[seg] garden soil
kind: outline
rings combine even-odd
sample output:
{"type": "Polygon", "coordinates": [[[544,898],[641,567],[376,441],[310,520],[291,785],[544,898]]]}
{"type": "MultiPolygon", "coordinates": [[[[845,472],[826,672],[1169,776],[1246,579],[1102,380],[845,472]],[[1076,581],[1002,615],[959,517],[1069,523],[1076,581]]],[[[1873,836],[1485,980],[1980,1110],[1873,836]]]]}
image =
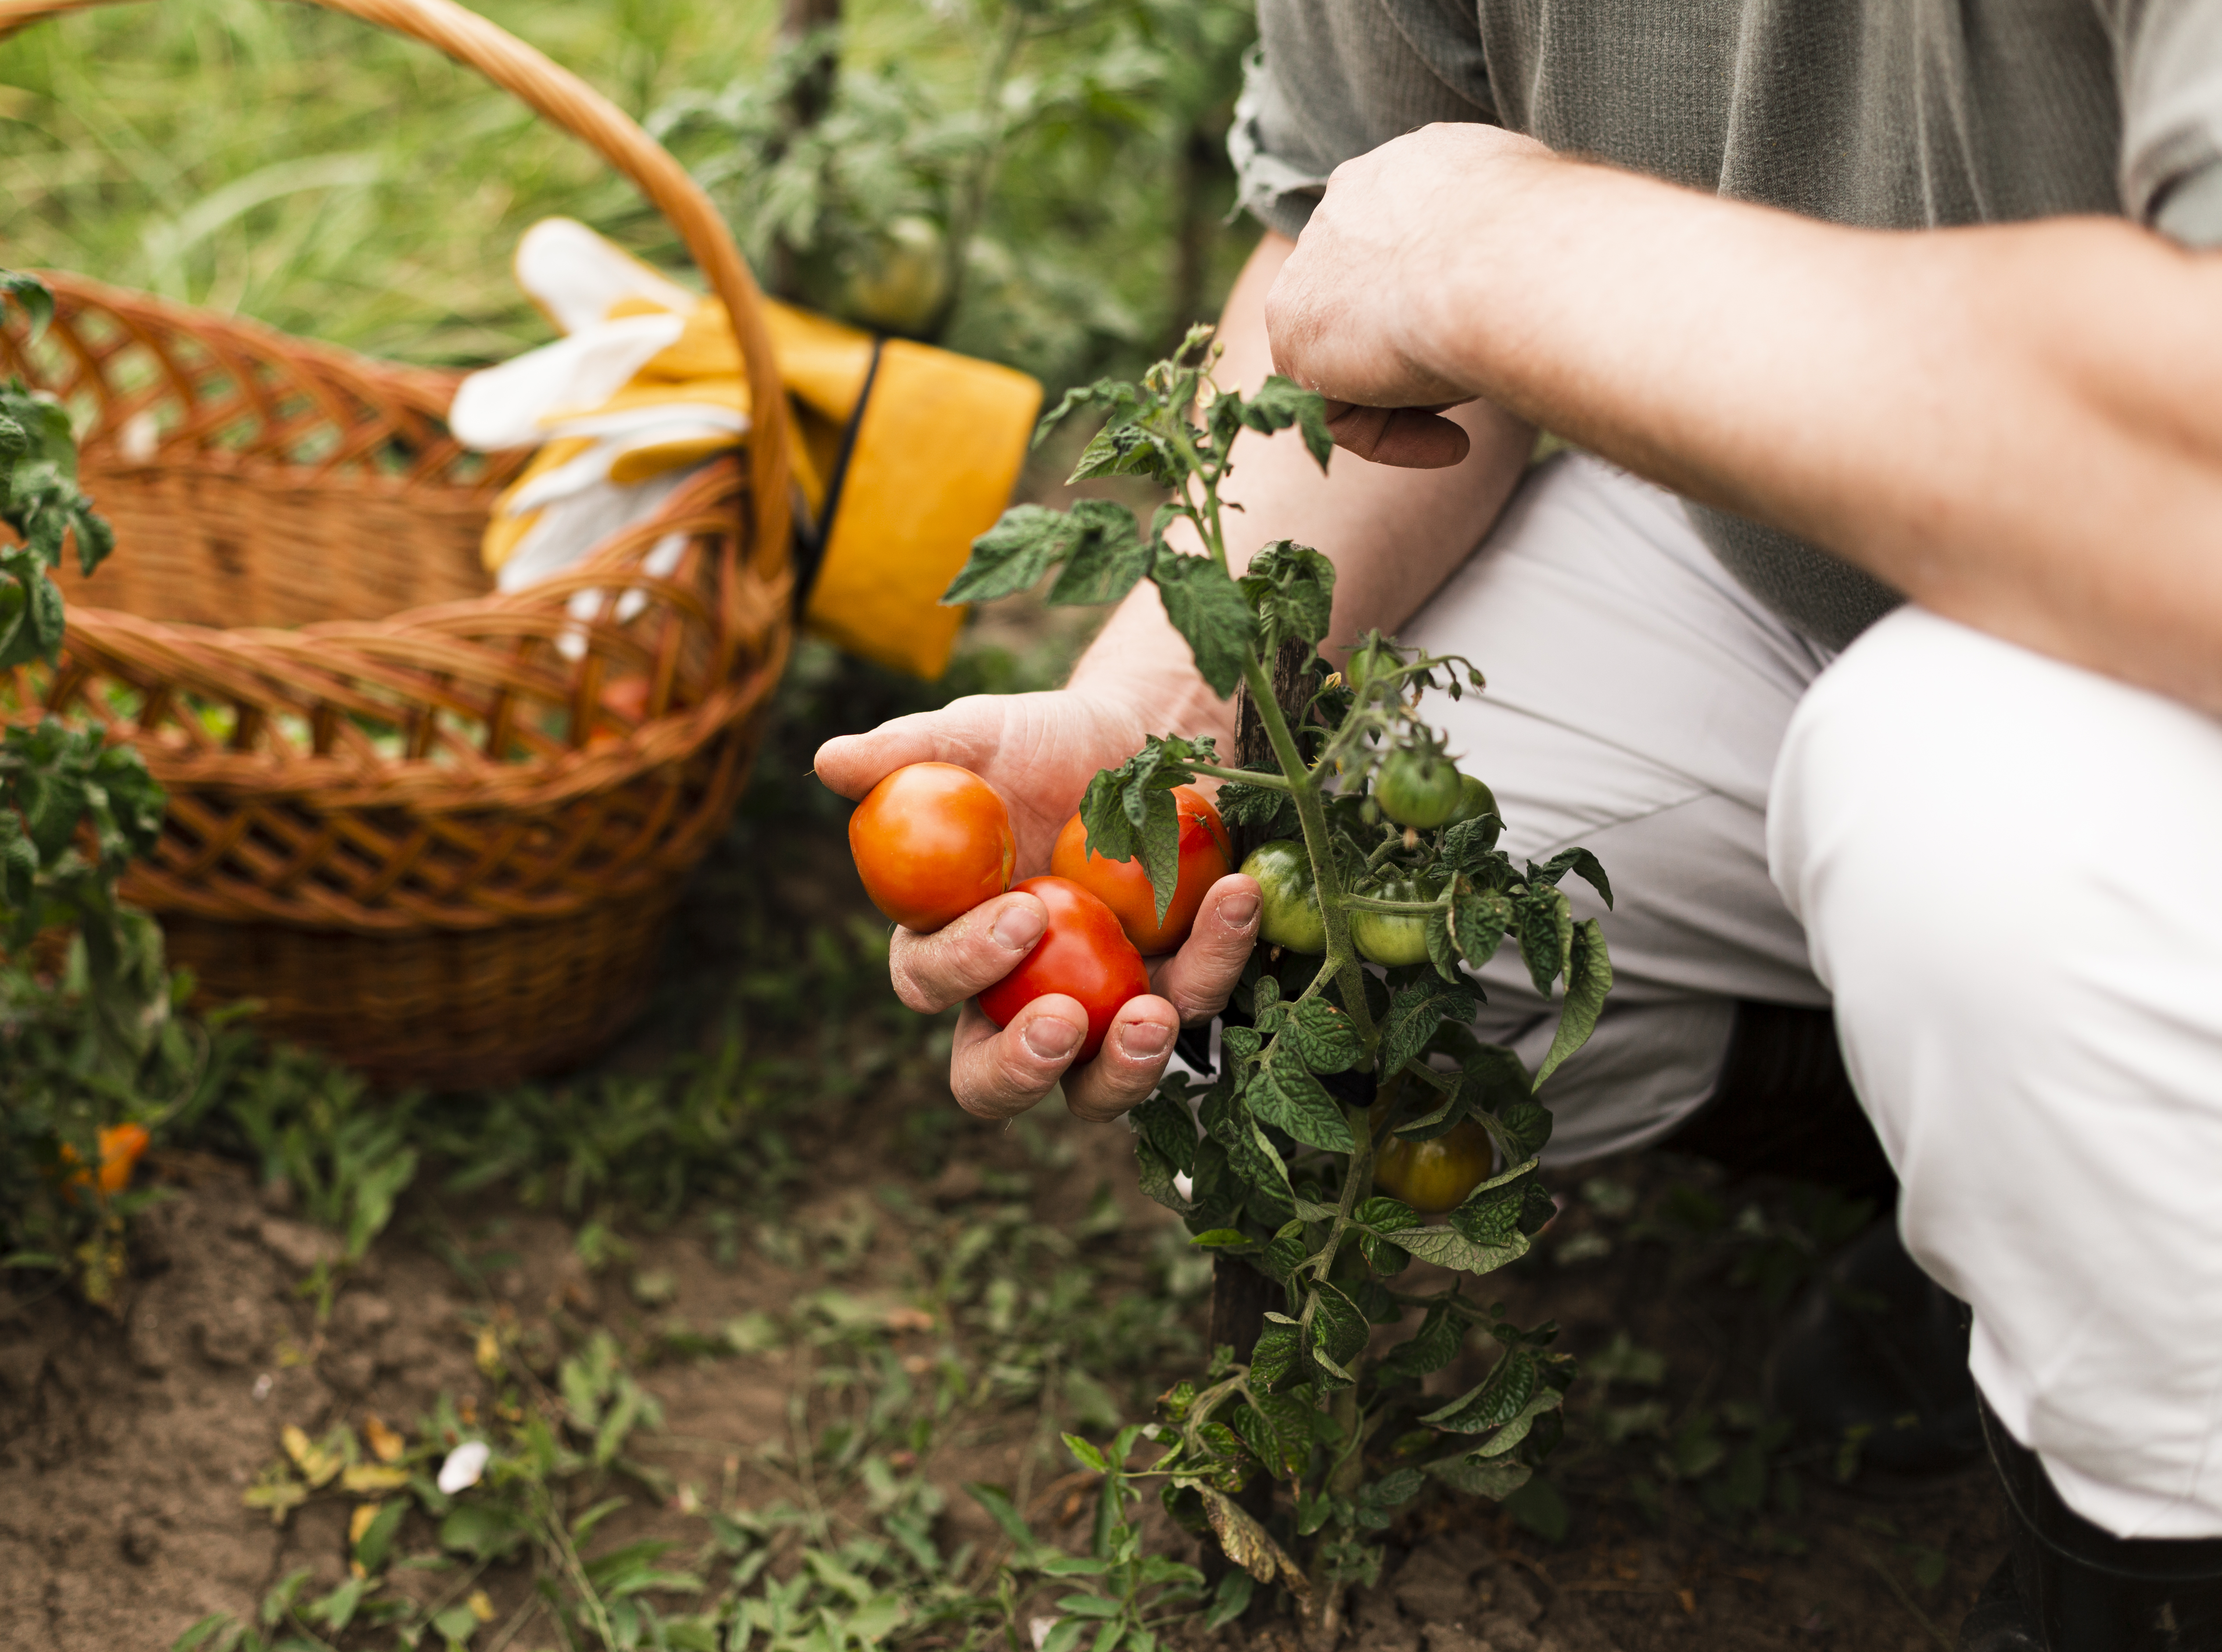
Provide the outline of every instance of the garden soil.
{"type": "MultiPolygon", "coordinates": [[[[323,1589],[345,1577],[345,1503],[313,1500],[279,1526],[241,1499],[292,1424],[311,1434],[370,1415],[410,1424],[446,1392],[468,1409],[484,1389],[476,1359],[489,1323],[521,1348],[610,1330],[663,1408],[662,1430],[634,1439],[662,1500],[642,1493],[598,1535],[613,1542],[659,1534],[701,1542],[700,1509],[756,1505],[794,1491],[766,1446],[790,1440],[812,1386],[809,1345],[711,1349],[686,1329],[775,1323],[827,1291],[916,1369],[954,1333],[916,1303],[945,1247],[997,1201],[1007,1223],[1014,1188],[1045,1230],[1089,1216],[1080,1248],[1112,1292],[1139,1289],[1181,1244],[1171,1217],[1134,1192],[1127,1133],[1070,1119],[1053,1100],[1034,1127],[998,1128],[963,1117],[913,1063],[907,1076],[834,1104],[804,1105],[780,1126],[803,1169],[763,1230],[697,1209],[670,1226],[621,1228],[620,1242],[489,1195],[446,1196],[429,1168],[322,1321],[301,1283],[336,1248],[239,1163],[191,1151],[155,1157],[150,1173],[168,1192],[137,1228],[131,1282],[113,1313],[60,1294],[0,1296],[0,1652],[156,1652],[209,1612],[247,1614],[279,1577],[306,1566],[323,1589]],[[847,1234],[845,1247],[788,1243],[781,1236],[847,1234]]],[[[1791,1446],[1742,1453],[1767,1484],[1722,1499],[1755,1418],[1763,1354],[1781,1312],[1750,1280],[1767,1236],[1796,1232],[1783,1189],[1726,1187],[1715,1167],[1654,1154],[1558,1177],[1566,1210],[1529,1259],[1496,1278],[1517,1317],[1556,1319],[1566,1347],[1610,1375],[1578,1384],[1551,1480],[1563,1505],[1522,1510],[1423,1495],[1390,1534],[1380,1581],[1355,1598],[1347,1646],[1359,1652],[1748,1652],[1786,1647],[1885,1652],[1943,1647],[2004,1549],[2002,1513],[1981,1466],[1928,1480],[1898,1480],[1791,1446]]],[[[1039,1530],[1084,1543],[1089,1477],[1071,1473],[1038,1401],[978,1404],[939,1434],[924,1471],[949,1492],[940,1536],[993,1548],[998,1534],[960,1486],[982,1480],[1015,1487],[1039,1530]]],[[[1227,1652],[1296,1652],[1290,1621],[1259,1609],[1206,1643],[1227,1652]]],[[[1197,1368],[1173,1360],[1108,1387],[1123,1413],[1138,1417],[1157,1385],[1197,1368]]],[[[1168,1336],[1200,1348],[1208,1296],[1193,1284],[1168,1307],[1168,1336]]],[[[822,853],[813,901],[840,912],[857,899],[822,853]]],[[[484,1581],[505,1618],[525,1587],[497,1568],[484,1581]]],[[[1153,1540],[1187,1554],[1193,1545],[1158,1519],[1153,1540]]],[[[1453,1367],[1431,1381],[1453,1392],[1477,1374],[1453,1367]]]]}

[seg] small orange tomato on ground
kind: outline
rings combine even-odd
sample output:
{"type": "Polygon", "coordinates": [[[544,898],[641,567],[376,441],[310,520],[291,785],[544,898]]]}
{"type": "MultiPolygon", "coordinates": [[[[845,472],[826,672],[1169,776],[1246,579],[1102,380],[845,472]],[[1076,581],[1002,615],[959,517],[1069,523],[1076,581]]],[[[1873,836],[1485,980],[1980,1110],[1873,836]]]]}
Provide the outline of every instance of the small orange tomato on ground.
{"type": "Polygon", "coordinates": [[[913,931],[934,930],[1007,888],[1015,860],[1015,841],[1004,801],[983,779],[956,765],[929,761],[899,768],[876,785],[850,817],[849,835],[852,855],[868,894],[886,917],[913,931]]]}
{"type": "Polygon", "coordinates": [[[1063,827],[1052,853],[1051,873],[1083,885],[1111,908],[1134,947],[1146,957],[1174,951],[1188,938],[1207,891],[1232,869],[1228,840],[1215,805],[1190,787],[1178,786],[1171,792],[1180,824],[1178,881],[1162,922],[1157,916],[1155,894],[1141,860],[1118,862],[1087,851],[1085,827],[1077,813],[1063,827]]]}
{"type": "Polygon", "coordinates": [[[1118,1009],[1132,998],[1148,993],[1151,986],[1142,960],[1109,907],[1087,889],[1065,878],[1048,874],[1020,880],[1013,890],[1033,894],[1047,909],[1048,923],[1041,940],[1012,973],[979,994],[981,1010],[999,1027],[1006,1026],[1025,1004],[1047,994],[1065,994],[1078,1000],[1087,1013],[1087,1029],[1075,1063],[1091,1060],[1099,1051],[1118,1009]]]}
{"type": "MultiPolygon", "coordinates": [[[[150,1142],[150,1135],[144,1126],[134,1122],[102,1128],[98,1135],[99,1164],[97,1171],[81,1167],[74,1169],[67,1178],[66,1187],[98,1186],[103,1194],[113,1196],[128,1188],[138,1161],[150,1142]]],[[[77,1152],[66,1142],[60,1148],[60,1161],[66,1167],[78,1164],[77,1152]]]]}
{"type": "Polygon", "coordinates": [[[1391,1135],[1377,1149],[1374,1168],[1375,1190],[1403,1201],[1421,1213],[1437,1214],[1454,1209],[1492,1172],[1494,1150],[1489,1136],[1479,1123],[1466,1118],[1442,1136],[1425,1142],[1412,1142],[1391,1135]]]}

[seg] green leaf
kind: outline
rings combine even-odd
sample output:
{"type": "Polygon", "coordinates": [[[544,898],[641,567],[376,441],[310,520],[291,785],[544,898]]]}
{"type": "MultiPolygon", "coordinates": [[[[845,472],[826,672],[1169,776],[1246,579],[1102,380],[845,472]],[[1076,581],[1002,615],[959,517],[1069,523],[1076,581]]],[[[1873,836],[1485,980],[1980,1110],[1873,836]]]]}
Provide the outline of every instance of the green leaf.
{"type": "Polygon", "coordinates": [[[1501,1499],[1528,1483],[1534,1471],[1528,1465],[1505,1457],[1470,1463],[1464,1455],[1454,1455],[1424,1464],[1424,1471],[1453,1490],[1467,1495],[1501,1499]]]}
{"type": "Polygon", "coordinates": [[[1417,1420],[1450,1433],[1477,1434],[1512,1422],[1535,1396],[1541,1380],[1539,1357],[1530,1349],[1517,1346],[1507,1348],[1482,1383],[1435,1411],[1421,1416],[1417,1420]]]}
{"type": "Polygon", "coordinates": [[[1177,887],[1180,823],[1171,790],[1196,779],[1189,760],[1215,761],[1216,751],[1211,741],[1151,735],[1141,750],[1117,768],[1101,771],[1091,779],[1079,807],[1089,852],[1114,861],[1139,861],[1151,878],[1160,922],[1177,887]]]}
{"type": "Polygon", "coordinates": [[[0,297],[15,300],[22,309],[29,323],[29,338],[35,341],[51,322],[54,306],[51,292],[39,278],[26,272],[0,270],[0,297]]]}
{"type": "MultiPolygon", "coordinates": [[[[1186,1217],[1194,1207],[1190,1200],[1181,1198],[1174,1179],[1179,1169],[1146,1138],[1136,1141],[1138,1182],[1143,1194],[1178,1215],[1186,1217]]],[[[1194,1160],[1190,1161],[1190,1172],[1192,1175],[1194,1160]]]]}
{"type": "Polygon", "coordinates": [[[1222,698],[1231,694],[1240,681],[1249,650],[1256,640],[1257,624],[1248,603],[1223,568],[1211,557],[1180,554],[1168,551],[1160,552],[1150,575],[1158,588],[1170,623],[1189,643],[1198,671],[1222,698]]]}
{"type": "Polygon", "coordinates": [[[1168,489],[1177,488],[1189,470],[1188,461],[1178,449],[1151,430],[1139,425],[1114,422],[1101,429],[1083,449],[1068,483],[1116,475],[1142,475],[1168,489]]]}
{"type": "Polygon", "coordinates": [[[1532,1159],[1513,1167],[1479,1184],[1447,1217],[1452,1229],[1478,1245],[1490,1246],[1509,1243],[1520,1230],[1525,1196],[1538,1167],[1532,1159]]]}
{"type": "Polygon", "coordinates": [[[1590,883],[1609,909],[1613,906],[1613,897],[1607,874],[1592,853],[1586,848],[1578,847],[1560,852],[1539,867],[1530,862],[1527,869],[1528,881],[1556,885],[1569,870],[1590,883]]]}
{"type": "Polygon", "coordinates": [[[1353,1152],[1357,1144],[1341,1110],[1316,1078],[1294,1061],[1281,1056],[1279,1046],[1243,1097],[1255,1116],[1307,1145],[1334,1152],[1353,1152]]]}
{"type": "Polygon", "coordinates": [[[1265,840],[1300,838],[1302,829],[1292,793],[1284,788],[1229,781],[1223,785],[1215,802],[1223,822],[1229,829],[1254,828],[1258,837],[1265,840]]]}
{"type": "Polygon", "coordinates": [[[1297,1006],[1287,1036],[1305,1067],[1315,1073],[1337,1073],[1355,1068],[1366,1060],[1367,1052],[1353,1021],[1343,1010],[1321,998],[1308,998],[1297,1006]]]}
{"type": "Polygon", "coordinates": [[[1514,917],[1513,904],[1503,894],[1492,891],[1461,893],[1453,898],[1445,939],[1475,969],[1483,968],[1496,954],[1514,917]]]}
{"type": "Polygon", "coordinates": [[[1125,507],[1105,500],[1078,501],[1070,513],[1070,520],[1083,530],[1067,554],[1065,566],[1044,598],[1047,605],[1102,605],[1120,602],[1147,573],[1156,554],[1155,548],[1144,541],[1133,515],[1125,507]]]}
{"type": "Polygon", "coordinates": [[[1472,819],[1457,823],[1445,831],[1441,850],[1446,862],[1457,871],[1477,874],[1491,863],[1509,871],[1503,858],[1493,852],[1503,830],[1503,821],[1493,812],[1487,812],[1472,819]]]}
{"type": "Polygon", "coordinates": [[[1523,1256],[1529,1248],[1526,1236],[1520,1233],[1515,1221],[1508,1238],[1495,1243],[1478,1242],[1452,1226],[1428,1225],[1400,1232],[1394,1236],[1396,1244],[1419,1260],[1444,1268],[1484,1275],[1523,1256]]]}
{"type": "Polygon", "coordinates": [[[1070,1453],[1085,1467],[1099,1474],[1109,1473],[1109,1466],[1100,1450],[1076,1435],[1064,1433],[1061,1436],[1070,1453]]]}
{"type": "Polygon", "coordinates": [[[1326,472],[1334,447],[1333,435],[1326,419],[1323,397],[1277,374],[1268,378],[1256,393],[1243,401],[1240,422],[1251,429],[1271,434],[1294,424],[1301,427],[1305,446],[1321,471],[1326,472]]]}
{"type": "Polygon", "coordinates": [[[1070,515],[1032,504],[1009,508],[995,526],[974,540],[971,556],[939,600],[945,605],[995,600],[1027,590],[1073,551],[1088,530],[1070,515]]]}
{"type": "Polygon", "coordinates": [[[1192,1246],[1214,1248],[1255,1248],[1255,1241],[1240,1230],[1228,1228],[1217,1228],[1193,1236],[1190,1241],[1192,1246]]]}
{"type": "Polygon", "coordinates": [[[1549,1108],[1531,1099],[1508,1102],[1492,1114],[1499,1127],[1497,1132],[1508,1155],[1521,1159],[1532,1158],[1547,1143],[1553,1132],[1554,1118],[1549,1108]]]}
{"type": "Polygon", "coordinates": [[[1537,1072],[1535,1082],[1538,1086],[1585,1042],[1597,1023],[1612,981],[1612,971],[1601,927],[1597,921],[1591,918],[1573,927],[1566,972],[1568,985],[1559,1024],[1549,1050],[1537,1072]]]}
{"type": "Polygon", "coordinates": [[[1355,1304],[1334,1285],[1323,1283],[1312,1288],[1309,1353],[1336,1386],[1347,1386],[1351,1380],[1346,1366],[1365,1349],[1371,1335],[1370,1324],[1355,1304]]]}
{"type": "Polygon", "coordinates": [[[1279,1386],[1295,1366],[1298,1351],[1298,1339],[1295,1325],[1269,1323],[1259,1336],[1251,1355],[1249,1375],[1252,1388],[1270,1392],[1279,1386]]]}
{"type": "Polygon", "coordinates": [[[1467,1322],[1446,1305],[1440,1304],[1429,1307],[1419,1330],[1410,1338],[1390,1349],[1375,1368],[1384,1380],[1413,1381],[1449,1365],[1462,1349],[1467,1322]]]}
{"type": "Polygon", "coordinates": [[[1213,1633],[1240,1618],[1247,1609],[1253,1594],[1255,1580],[1246,1569],[1230,1569],[1221,1579],[1215,1593],[1211,1605],[1204,1615],[1202,1628],[1206,1634],[1213,1633]]]}
{"type": "Polygon", "coordinates": [[[974,1482],[966,1484],[964,1489],[988,1513],[1009,1540],[1023,1552],[1033,1549],[1037,1541],[1007,1489],[989,1483],[974,1482]]]}
{"type": "Polygon", "coordinates": [[[1537,992],[1547,998],[1553,995],[1554,979],[1566,968],[1572,949],[1573,924],[1571,905],[1563,892],[1551,885],[1530,885],[1515,901],[1514,932],[1537,992]]]}
{"type": "Polygon", "coordinates": [[[1259,618],[1260,654],[1270,659],[1284,641],[1296,641],[1315,648],[1328,635],[1335,572],[1331,561],[1316,551],[1284,539],[1269,544],[1255,555],[1238,585],[1259,618]]]}
{"type": "Polygon", "coordinates": [[[1480,1009],[1479,995],[1469,986],[1427,979],[1394,992],[1383,1034],[1380,1049],[1380,1071],[1392,1074],[1420,1055],[1441,1023],[1447,1019],[1462,1026],[1471,1023],[1480,1009]]]}
{"type": "Polygon", "coordinates": [[[1191,1170],[1198,1136],[1195,1121],[1187,1106],[1167,1093],[1164,1086],[1127,1117],[1141,1138],[1178,1170],[1191,1170]]]}
{"type": "Polygon", "coordinates": [[[1470,1462],[1507,1455],[1528,1437],[1537,1419],[1544,1413],[1560,1409],[1565,1399],[1561,1391],[1546,1382],[1538,1386],[1516,1414],[1506,1421],[1489,1439],[1467,1455],[1470,1462]]]}

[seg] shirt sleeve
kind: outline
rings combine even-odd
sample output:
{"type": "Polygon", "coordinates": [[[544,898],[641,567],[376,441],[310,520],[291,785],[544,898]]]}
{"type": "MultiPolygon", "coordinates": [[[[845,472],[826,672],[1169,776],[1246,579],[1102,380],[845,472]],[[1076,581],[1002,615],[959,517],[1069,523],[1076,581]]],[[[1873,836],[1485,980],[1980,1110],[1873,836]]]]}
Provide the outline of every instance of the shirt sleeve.
{"type": "Polygon", "coordinates": [[[2222,246],[2222,0],[2106,0],[2123,98],[2122,196],[2126,213],[2185,245],[2204,248],[2222,246]]]}
{"type": "Polygon", "coordinates": [[[1228,141],[1238,178],[1239,204],[1271,228],[1294,237],[1302,231],[1335,166],[1410,130],[1436,122],[1495,122],[1476,11],[1459,0],[1259,0],[1259,47],[1249,59],[1228,141]]]}

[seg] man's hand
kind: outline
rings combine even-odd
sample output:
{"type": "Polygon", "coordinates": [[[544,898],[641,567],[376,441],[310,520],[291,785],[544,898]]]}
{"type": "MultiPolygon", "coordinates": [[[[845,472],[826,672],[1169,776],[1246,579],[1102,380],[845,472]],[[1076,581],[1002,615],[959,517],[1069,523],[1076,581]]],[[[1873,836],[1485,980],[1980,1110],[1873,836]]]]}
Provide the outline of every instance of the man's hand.
{"type": "Polygon", "coordinates": [[[1336,168],[1322,198],[1265,301],[1276,369],[1328,397],[1328,423],[1338,444],[1371,461],[1411,468],[1440,468],[1459,464],[1469,450],[1466,431],[1439,414],[1479,394],[1479,386],[1465,381],[1441,347],[1451,332],[1438,308],[1455,287],[1454,266],[1464,251],[1459,231],[1491,192],[1516,189],[1552,152],[1533,141],[1487,124],[1436,124],[1397,139],[1336,168]]]}
{"type": "MultiPolygon", "coordinates": [[[[1260,902],[1255,880],[1230,874],[1208,892],[1190,938],[1179,951],[1150,966],[1155,993],[1122,1005],[1096,1058],[1070,1072],[1087,1023],[1082,1005],[1062,994],[1036,999],[999,1031],[974,1004],[965,1003],[957,1028],[950,1080],[960,1105],[982,1117],[1002,1119],[1026,1110],[1064,1080],[1068,1107],[1083,1119],[1108,1120],[1145,1099],[1165,1067],[1178,1027],[1223,1008],[1252,950],[1260,902]]],[[[838,737],[819,749],[816,774],[839,794],[859,798],[884,775],[911,762],[939,760],[963,766],[996,786],[1012,811],[1020,877],[1045,870],[1055,840],[1094,774],[1139,750],[1146,732],[1142,708],[1106,692],[966,697],[939,711],[895,719],[865,735],[838,737]]],[[[895,929],[889,964],[899,998],[909,1007],[930,1014],[964,1002],[1011,972],[1040,939],[1047,912],[1033,896],[1012,892],[985,903],[930,935],[895,929]]]]}

